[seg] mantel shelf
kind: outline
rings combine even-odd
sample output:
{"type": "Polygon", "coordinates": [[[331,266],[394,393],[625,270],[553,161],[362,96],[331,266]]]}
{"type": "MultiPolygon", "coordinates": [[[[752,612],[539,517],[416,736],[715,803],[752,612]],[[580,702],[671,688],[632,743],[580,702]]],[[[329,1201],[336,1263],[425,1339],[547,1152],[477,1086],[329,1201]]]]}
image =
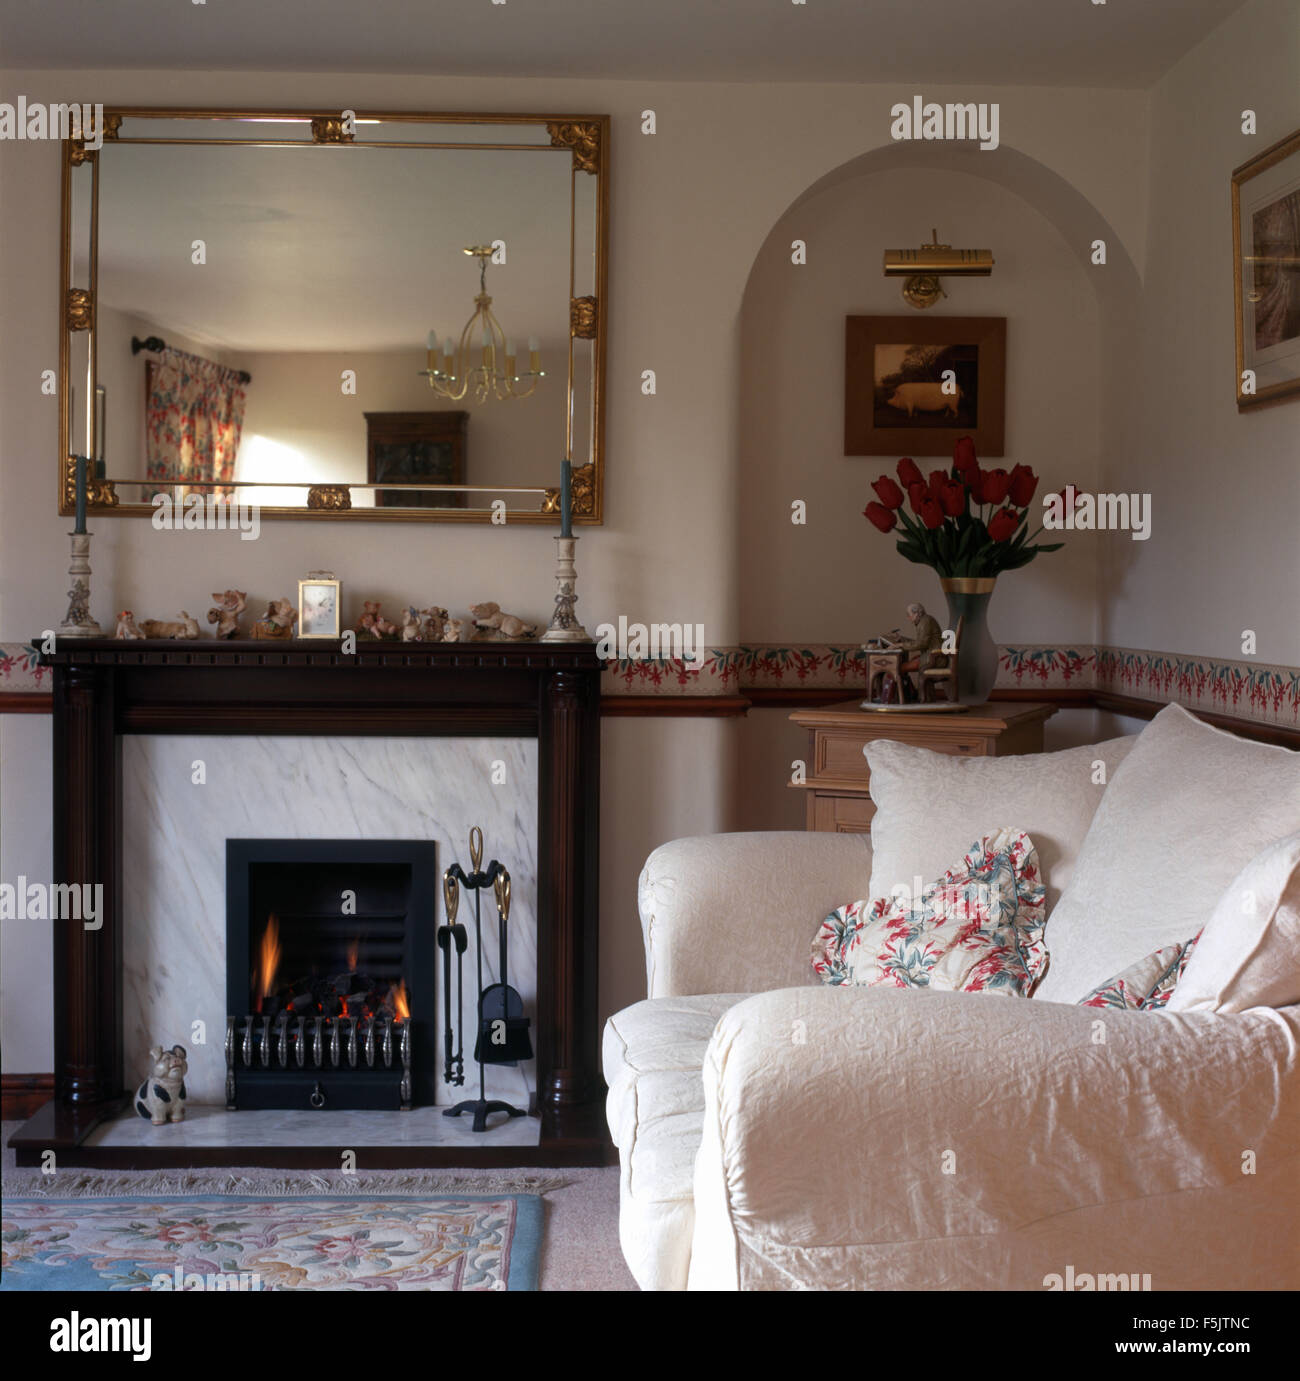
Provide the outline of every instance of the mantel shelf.
{"type": "MultiPolygon", "coordinates": [[[[41,654],[40,664],[53,667],[77,665],[135,667],[363,668],[406,669],[452,668],[461,669],[599,669],[604,663],[596,656],[595,643],[543,643],[535,640],[434,643],[357,640],[355,652],[344,652],[342,639],[228,640],[149,639],[64,639],[57,640],[53,651],[41,654]]],[[[43,638],[32,639],[32,646],[39,647],[43,638]]]]}

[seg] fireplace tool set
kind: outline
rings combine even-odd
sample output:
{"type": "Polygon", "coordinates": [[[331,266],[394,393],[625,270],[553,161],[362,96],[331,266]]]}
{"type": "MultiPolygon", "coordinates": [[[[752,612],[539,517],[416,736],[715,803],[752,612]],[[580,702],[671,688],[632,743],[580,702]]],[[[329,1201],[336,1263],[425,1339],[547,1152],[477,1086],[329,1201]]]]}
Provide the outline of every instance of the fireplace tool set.
{"type": "Polygon", "coordinates": [[[513,1118],[527,1113],[502,1100],[487,1100],[485,1083],[487,1064],[513,1065],[534,1055],[521,995],[508,982],[508,949],[507,934],[512,886],[507,869],[495,858],[482,868],[483,844],[481,828],[474,826],[470,833],[471,872],[467,875],[455,862],[442,875],[447,922],[437,933],[437,944],[442,953],[444,1008],[444,1082],[457,1086],[464,1084],[463,957],[468,946],[467,929],[456,921],[461,886],[473,892],[478,994],[474,1058],[479,1066],[479,1096],[444,1110],[444,1117],[473,1112],[472,1131],[486,1132],[488,1115],[503,1111],[513,1118]],[[499,981],[484,987],[481,892],[491,886],[496,901],[499,981]],[[457,1020],[454,1034],[451,1021],[451,951],[456,954],[457,1020]]]}

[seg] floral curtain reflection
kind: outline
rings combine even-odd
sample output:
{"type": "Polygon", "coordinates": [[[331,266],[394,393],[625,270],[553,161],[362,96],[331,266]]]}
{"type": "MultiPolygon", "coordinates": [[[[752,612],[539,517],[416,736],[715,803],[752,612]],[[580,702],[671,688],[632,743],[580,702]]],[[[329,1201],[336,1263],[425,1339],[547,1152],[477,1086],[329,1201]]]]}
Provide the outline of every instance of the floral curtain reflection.
{"type": "Polygon", "coordinates": [[[210,360],[168,347],[146,370],[146,474],[149,481],[181,485],[200,483],[195,492],[206,494],[231,492],[209,486],[233,479],[245,411],[248,375],[210,360]]]}

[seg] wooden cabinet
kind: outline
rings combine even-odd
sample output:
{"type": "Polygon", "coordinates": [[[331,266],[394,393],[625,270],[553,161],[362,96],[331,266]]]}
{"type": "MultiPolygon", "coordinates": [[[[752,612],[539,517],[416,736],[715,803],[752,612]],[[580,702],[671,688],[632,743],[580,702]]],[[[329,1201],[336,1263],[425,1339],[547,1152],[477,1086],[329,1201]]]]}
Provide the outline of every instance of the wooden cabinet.
{"type": "Polygon", "coordinates": [[[868,764],[863,749],[871,740],[887,739],[960,756],[1000,756],[1039,752],[1043,749],[1043,723],[1056,709],[1049,704],[992,702],[957,713],[940,712],[882,713],[862,709],[857,699],[822,708],[795,712],[789,718],[809,731],[807,780],[795,787],[806,792],[806,827],[809,831],[867,833],[876,808],[870,797],[868,764]]]}

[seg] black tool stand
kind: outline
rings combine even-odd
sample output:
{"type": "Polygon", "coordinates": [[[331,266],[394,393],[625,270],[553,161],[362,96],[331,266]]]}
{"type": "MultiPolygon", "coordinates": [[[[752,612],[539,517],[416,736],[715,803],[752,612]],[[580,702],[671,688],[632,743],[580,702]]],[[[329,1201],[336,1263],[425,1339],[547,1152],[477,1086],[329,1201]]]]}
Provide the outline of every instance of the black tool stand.
{"type": "MultiPolygon", "coordinates": [[[[481,995],[483,985],[480,891],[493,885],[498,873],[505,871],[496,859],[490,862],[486,870],[478,870],[477,866],[481,860],[481,852],[475,857],[472,849],[471,857],[476,869],[467,876],[456,862],[447,870],[449,875],[475,894],[475,929],[478,987],[481,995]]],[[[487,1100],[485,1086],[485,1065],[479,1061],[480,1094],[477,1099],[465,1100],[443,1111],[444,1117],[456,1117],[468,1112],[473,1112],[472,1132],[477,1133],[488,1131],[487,1118],[491,1113],[504,1112],[511,1118],[526,1116],[526,1111],[501,1100],[487,1100]]]]}

